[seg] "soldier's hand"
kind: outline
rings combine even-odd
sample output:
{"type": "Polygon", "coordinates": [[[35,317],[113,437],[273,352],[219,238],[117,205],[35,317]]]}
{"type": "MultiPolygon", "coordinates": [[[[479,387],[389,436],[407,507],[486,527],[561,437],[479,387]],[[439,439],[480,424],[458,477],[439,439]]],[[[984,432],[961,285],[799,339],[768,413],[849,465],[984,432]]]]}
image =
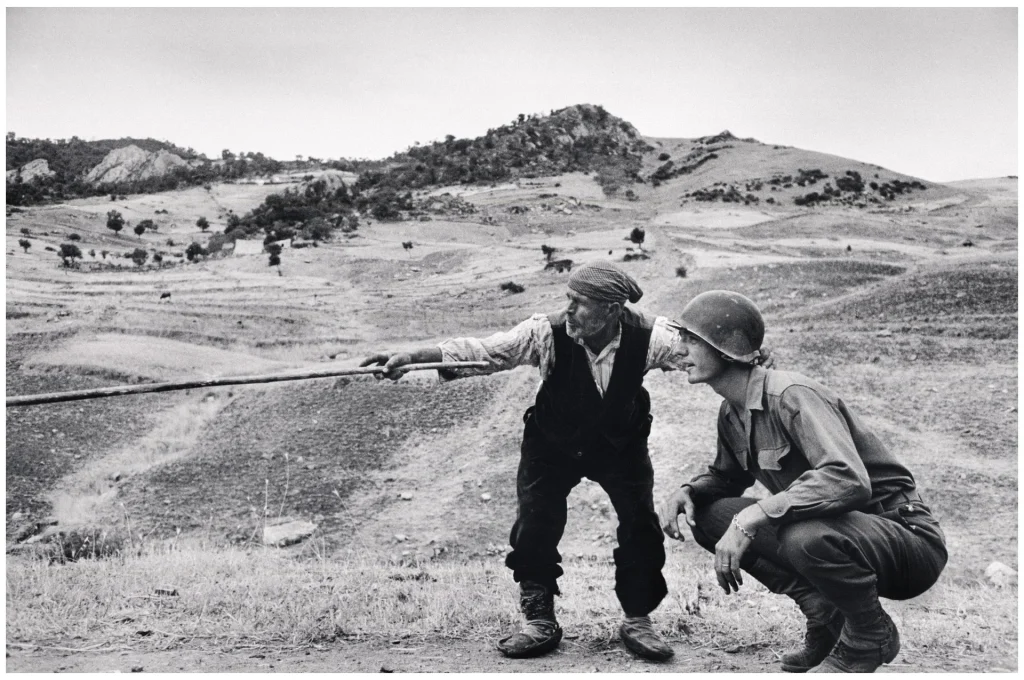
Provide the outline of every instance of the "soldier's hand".
{"type": "Polygon", "coordinates": [[[658,510],[659,518],[663,531],[671,538],[681,541],[685,541],[685,536],[680,530],[678,523],[678,515],[684,514],[687,524],[695,527],[694,516],[694,505],[690,496],[689,487],[682,487],[677,490],[665,501],[661,505],[658,510]]]}
{"type": "Polygon", "coordinates": [[[767,346],[762,346],[759,351],[760,355],[754,362],[769,370],[775,367],[775,360],[772,354],[771,348],[767,346]]]}
{"type": "Polygon", "coordinates": [[[394,381],[400,379],[407,371],[401,371],[399,367],[413,363],[412,357],[409,353],[401,352],[378,352],[367,357],[360,362],[361,367],[375,364],[384,366],[385,370],[383,373],[375,373],[374,376],[378,380],[386,377],[394,381]]]}
{"type": "Polygon", "coordinates": [[[743,582],[740,564],[740,560],[752,541],[731,524],[722,537],[716,545],[715,556],[715,566],[716,576],[719,584],[727,594],[738,591],[743,582]]]}

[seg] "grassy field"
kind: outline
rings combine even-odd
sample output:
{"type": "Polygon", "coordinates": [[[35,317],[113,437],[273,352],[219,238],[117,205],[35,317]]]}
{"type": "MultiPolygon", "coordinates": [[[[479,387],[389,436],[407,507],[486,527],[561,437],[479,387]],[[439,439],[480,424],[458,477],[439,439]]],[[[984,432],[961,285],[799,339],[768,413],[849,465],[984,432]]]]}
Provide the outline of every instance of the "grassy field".
{"type": "MultiPolygon", "coordinates": [[[[515,476],[523,414],[537,387],[536,370],[525,369],[438,385],[428,374],[410,375],[397,384],[360,378],[151,395],[18,409],[7,413],[7,670],[268,670],[265,665],[314,671],[443,670],[771,671],[802,630],[796,607],[749,580],[738,596],[725,597],[714,583],[711,557],[692,542],[668,545],[669,596],[654,616],[678,651],[675,663],[660,667],[633,660],[616,639],[620,610],[612,592],[615,516],[599,486],[586,480],[570,494],[568,527],[560,549],[567,565],[557,612],[568,636],[557,654],[534,662],[508,662],[491,645],[518,623],[514,583],[502,563],[515,510],[515,476]],[[285,550],[259,545],[263,525],[286,518],[310,520],[319,528],[310,540],[285,550]],[[65,549],[104,558],[50,562],[65,549]]],[[[827,210],[793,213],[777,208],[760,225],[734,224],[726,206],[681,207],[672,184],[624,209],[575,175],[558,188],[602,207],[587,217],[507,213],[506,206],[526,204],[551,186],[510,186],[469,196],[482,210],[474,219],[360,227],[360,238],[284,254],[281,277],[256,253],[159,270],[92,273],[60,270],[42,247],[7,255],[7,390],[9,395],[310,365],[354,366],[368,352],[505,329],[537,312],[556,311],[563,304],[565,275],[543,270],[542,244],[578,261],[626,254],[625,221],[647,224],[646,259],[623,264],[645,287],[640,309],[671,316],[703,289],[728,288],[748,294],[764,309],[778,366],[807,373],[840,392],[910,468],[947,534],[951,560],[937,586],[918,599],[884,605],[897,618],[905,645],[891,671],[1017,670],[1017,587],[993,585],[983,574],[993,560],[1017,568],[1017,313],[1016,204],[1006,201],[1006,180],[921,195],[885,211],[827,210]],[[517,296],[498,289],[510,279],[527,287],[517,296]]],[[[676,374],[648,375],[655,419],[650,441],[658,500],[705,466],[714,454],[716,396],[676,374]]],[[[8,218],[8,250],[14,252],[22,227],[58,242],[66,228],[126,248],[134,238],[108,236],[99,221],[107,205],[86,203],[28,210],[8,218]]],[[[177,216],[155,239],[186,236],[203,201],[245,203],[236,186],[131,199],[139,216],[159,204],[177,216]]]]}

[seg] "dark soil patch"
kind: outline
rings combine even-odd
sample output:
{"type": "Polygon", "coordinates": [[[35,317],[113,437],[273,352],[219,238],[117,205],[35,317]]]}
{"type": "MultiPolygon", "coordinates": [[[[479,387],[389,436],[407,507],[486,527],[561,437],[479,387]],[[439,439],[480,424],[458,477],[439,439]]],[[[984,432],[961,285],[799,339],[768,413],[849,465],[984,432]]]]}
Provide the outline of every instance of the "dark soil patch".
{"type": "MultiPolygon", "coordinates": [[[[118,398],[9,408],[6,414],[6,512],[9,523],[11,514],[18,511],[33,517],[47,514],[50,506],[42,497],[58,480],[114,446],[141,435],[151,427],[148,414],[167,405],[167,397],[160,395],[138,395],[131,398],[118,398]]],[[[109,377],[85,375],[66,372],[59,374],[22,369],[21,363],[28,354],[46,346],[46,340],[19,341],[8,339],[6,363],[6,383],[8,396],[54,392],[109,386],[115,383],[109,377]]]]}
{"type": "Polygon", "coordinates": [[[190,457],[167,464],[121,485],[121,497],[136,526],[157,536],[172,536],[179,527],[183,531],[203,529],[238,540],[248,540],[261,525],[265,505],[271,518],[279,514],[311,518],[328,534],[360,521],[345,511],[345,501],[353,491],[367,483],[367,473],[387,465],[388,458],[410,437],[443,431],[462,421],[477,418],[495,392],[487,379],[469,379],[437,385],[381,382],[365,379],[309,382],[298,385],[283,385],[255,394],[240,396],[219,415],[219,421],[202,435],[190,457]]]}
{"type": "Polygon", "coordinates": [[[847,320],[869,320],[880,323],[905,321],[918,322],[922,332],[951,335],[953,331],[965,337],[984,339],[1009,339],[1017,336],[1017,286],[1018,270],[1016,264],[996,264],[968,265],[955,269],[908,275],[879,288],[870,294],[841,302],[828,310],[827,318],[832,321],[847,320]]]}

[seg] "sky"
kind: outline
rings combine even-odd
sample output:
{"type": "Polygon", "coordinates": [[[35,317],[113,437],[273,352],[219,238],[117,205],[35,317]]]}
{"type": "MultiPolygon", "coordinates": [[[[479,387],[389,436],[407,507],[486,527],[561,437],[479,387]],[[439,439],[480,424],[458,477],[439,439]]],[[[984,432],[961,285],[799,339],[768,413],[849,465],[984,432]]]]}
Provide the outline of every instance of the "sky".
{"type": "Polygon", "coordinates": [[[269,9],[7,8],[6,13],[6,130],[21,137],[94,139],[151,136],[219,158],[222,149],[261,152],[275,158],[380,158],[445,136],[476,137],[517,117],[583,103],[598,104],[652,137],[699,137],[729,129],[734,135],[852,158],[936,182],[1017,174],[1017,8],[980,9],[655,8],[269,9]]]}

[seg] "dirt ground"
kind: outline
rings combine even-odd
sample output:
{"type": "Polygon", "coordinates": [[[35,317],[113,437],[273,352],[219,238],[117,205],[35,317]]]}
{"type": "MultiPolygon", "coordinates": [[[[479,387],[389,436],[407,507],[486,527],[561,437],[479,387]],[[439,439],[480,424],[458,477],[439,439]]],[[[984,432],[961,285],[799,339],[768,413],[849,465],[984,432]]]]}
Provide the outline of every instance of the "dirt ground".
{"type": "MultiPolygon", "coordinates": [[[[230,673],[294,672],[315,673],[439,672],[560,673],[749,673],[778,672],[776,650],[766,649],[733,651],[690,647],[686,643],[674,642],[675,657],[664,663],[651,662],[636,658],[617,641],[594,641],[586,643],[569,639],[563,640],[558,650],[536,659],[508,659],[495,649],[491,641],[435,640],[423,641],[343,642],[306,649],[237,648],[212,646],[204,647],[185,646],[165,651],[98,650],[81,652],[55,649],[8,648],[6,672],[70,672],[77,673],[130,672],[165,673],[188,672],[230,673]]],[[[952,659],[921,655],[908,657],[904,653],[897,662],[880,668],[877,672],[1011,672],[1010,668],[991,665],[980,668],[973,662],[961,665],[952,659]]]]}

